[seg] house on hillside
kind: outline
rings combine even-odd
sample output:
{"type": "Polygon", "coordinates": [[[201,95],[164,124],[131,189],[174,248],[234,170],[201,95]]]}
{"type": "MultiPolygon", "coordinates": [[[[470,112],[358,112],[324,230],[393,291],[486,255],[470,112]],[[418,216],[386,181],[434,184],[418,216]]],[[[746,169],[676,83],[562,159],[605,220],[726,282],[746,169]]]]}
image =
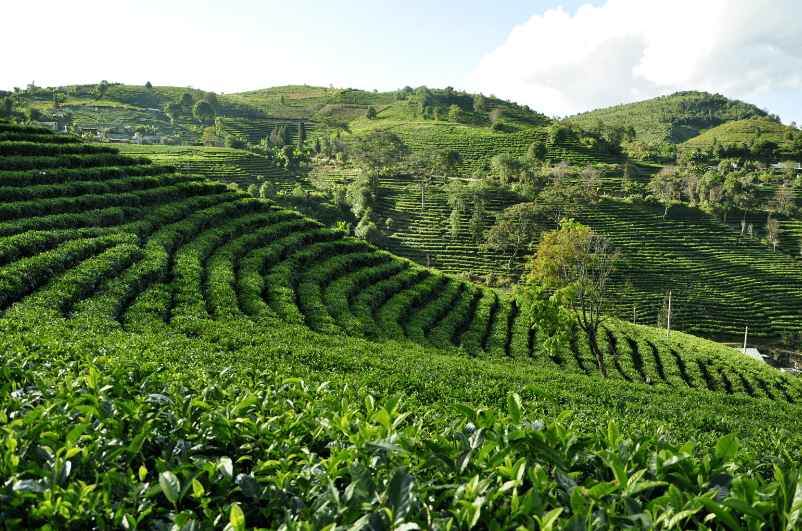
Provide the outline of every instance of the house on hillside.
{"type": "Polygon", "coordinates": [[[766,363],[767,356],[763,355],[755,348],[736,348],[734,349],[746,355],[763,363],[766,363]]]}

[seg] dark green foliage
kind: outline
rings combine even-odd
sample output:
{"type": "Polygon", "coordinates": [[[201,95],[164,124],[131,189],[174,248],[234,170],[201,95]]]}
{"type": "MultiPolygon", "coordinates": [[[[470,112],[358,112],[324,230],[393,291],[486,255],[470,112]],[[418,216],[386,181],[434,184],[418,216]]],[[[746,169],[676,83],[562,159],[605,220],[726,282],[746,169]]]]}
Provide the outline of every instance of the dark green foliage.
{"type": "Polygon", "coordinates": [[[203,123],[207,122],[211,120],[215,117],[215,112],[214,108],[212,104],[205,100],[199,100],[194,104],[193,109],[193,115],[199,122],[203,123]]]}

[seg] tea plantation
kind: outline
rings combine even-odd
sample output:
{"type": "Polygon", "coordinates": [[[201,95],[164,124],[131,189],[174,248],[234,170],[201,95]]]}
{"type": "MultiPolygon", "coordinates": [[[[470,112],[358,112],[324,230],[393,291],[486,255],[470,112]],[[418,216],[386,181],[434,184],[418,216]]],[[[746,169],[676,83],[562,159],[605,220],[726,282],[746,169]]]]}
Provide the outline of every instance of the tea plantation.
{"type": "Polygon", "coordinates": [[[176,168],[36,129],[0,123],[0,458],[0,523],[7,529],[439,529],[796,529],[802,521],[801,441],[802,382],[719,345],[693,337],[610,320],[602,341],[610,378],[601,380],[582,337],[553,357],[540,347],[543,338],[505,292],[484,288],[420,266],[272,204],[176,168]]]}

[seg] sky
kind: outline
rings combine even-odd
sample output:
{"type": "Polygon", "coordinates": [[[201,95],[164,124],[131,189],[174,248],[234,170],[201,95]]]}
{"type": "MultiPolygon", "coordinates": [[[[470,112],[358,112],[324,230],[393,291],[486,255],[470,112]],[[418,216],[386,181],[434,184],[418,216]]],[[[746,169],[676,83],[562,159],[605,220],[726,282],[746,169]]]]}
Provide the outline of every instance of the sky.
{"type": "Polygon", "coordinates": [[[145,0],[126,2],[119,0],[40,0],[36,2],[13,2],[3,8],[7,23],[0,35],[3,62],[0,72],[0,91],[33,83],[43,87],[106,81],[145,85],[191,86],[221,94],[293,84],[390,91],[406,86],[453,87],[526,104],[549,116],[564,116],[687,90],[707,91],[746,101],[781,117],[782,121],[802,124],[802,1],[793,0],[594,0],[584,3],[571,0],[495,1],[408,0],[404,2],[371,2],[364,0],[306,0],[294,3],[273,1],[145,0]]]}

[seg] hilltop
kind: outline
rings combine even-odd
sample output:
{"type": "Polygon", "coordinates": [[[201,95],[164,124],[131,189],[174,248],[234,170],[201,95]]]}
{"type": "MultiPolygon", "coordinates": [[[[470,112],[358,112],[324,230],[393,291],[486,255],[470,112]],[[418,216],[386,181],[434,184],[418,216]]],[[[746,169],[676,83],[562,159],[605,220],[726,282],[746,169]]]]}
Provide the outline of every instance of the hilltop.
{"type": "Polygon", "coordinates": [[[753,105],[737,100],[733,100],[718,94],[710,94],[706,92],[686,91],[638,102],[585,112],[565,119],[569,123],[576,124],[587,129],[593,128],[596,120],[608,124],[634,128],[638,140],[647,144],[679,144],[687,141],[710,129],[731,121],[755,118],[768,118],[774,121],[780,121],[753,105]]]}
{"type": "Polygon", "coordinates": [[[802,148],[799,131],[796,127],[783,125],[777,122],[762,120],[748,119],[728,122],[706,131],[698,136],[684,142],[680,147],[686,149],[699,149],[712,152],[716,144],[720,144],[724,147],[743,147],[750,148],[758,142],[772,142],[776,146],[772,149],[778,157],[798,156],[802,148]]]}

